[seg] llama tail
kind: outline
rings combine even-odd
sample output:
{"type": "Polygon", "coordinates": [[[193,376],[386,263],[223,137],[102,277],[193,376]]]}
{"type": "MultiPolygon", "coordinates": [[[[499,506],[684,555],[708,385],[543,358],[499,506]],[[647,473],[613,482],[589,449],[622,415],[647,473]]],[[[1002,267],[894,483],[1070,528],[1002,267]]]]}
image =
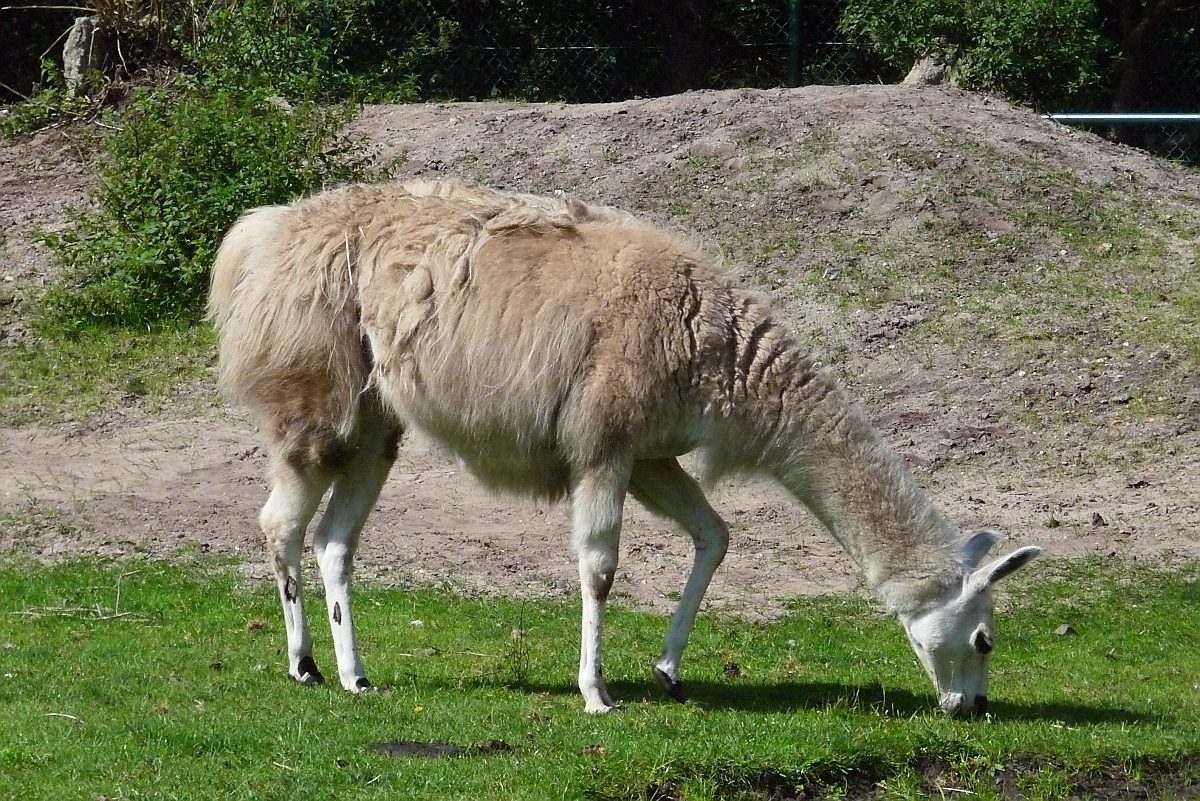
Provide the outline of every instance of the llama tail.
{"type": "MultiPolygon", "coordinates": [[[[322,431],[335,441],[351,437],[357,425],[360,397],[366,387],[370,369],[364,352],[358,322],[357,292],[347,261],[351,256],[343,234],[294,224],[294,207],[274,206],[250,210],[232,227],[220,246],[212,270],[207,316],[217,330],[220,343],[220,388],[226,396],[252,410],[266,429],[322,431]]],[[[284,442],[285,451],[294,445],[284,442]]]]}
{"type": "Polygon", "coordinates": [[[244,276],[250,267],[255,255],[256,245],[270,240],[287,211],[286,207],[276,206],[255,209],[244,214],[228,232],[219,248],[211,271],[210,288],[206,319],[214,325],[219,332],[225,329],[233,313],[235,293],[244,276]]]}

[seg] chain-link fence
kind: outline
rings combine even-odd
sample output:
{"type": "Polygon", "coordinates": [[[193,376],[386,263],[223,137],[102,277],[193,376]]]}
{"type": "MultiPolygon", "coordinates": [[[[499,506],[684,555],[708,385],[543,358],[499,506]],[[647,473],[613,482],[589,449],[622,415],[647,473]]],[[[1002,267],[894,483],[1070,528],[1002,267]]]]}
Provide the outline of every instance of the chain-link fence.
{"type": "MultiPolygon", "coordinates": [[[[1089,121],[1070,120],[1071,114],[1051,115],[1066,124],[1086,130],[1114,141],[1118,141],[1144,150],[1166,159],[1200,167],[1200,114],[1188,115],[1194,119],[1163,122],[1150,120],[1134,121],[1125,120],[1116,115],[1095,114],[1090,116],[1097,118],[1089,121]],[[1116,119],[1097,119],[1109,115],[1116,119]]],[[[1147,117],[1157,116],[1147,113],[1147,117]]]]}
{"type": "MultiPolygon", "coordinates": [[[[700,0],[595,3],[565,0],[532,13],[518,0],[464,0],[451,4],[434,0],[408,0],[408,22],[426,47],[416,85],[422,99],[477,99],[504,98],[537,101],[606,102],[700,88],[772,87],[789,85],[894,82],[903,77],[859,43],[847,41],[838,28],[846,0],[803,0],[794,8],[789,0],[745,0],[735,3],[700,0]]],[[[1193,28],[1183,27],[1162,39],[1161,51],[1139,78],[1141,103],[1151,104],[1144,111],[1200,111],[1200,61],[1193,52],[1198,43],[1193,28]]],[[[1092,130],[1172,159],[1200,165],[1200,125],[1091,125],[1092,130]]],[[[1120,90],[1116,79],[1101,108],[1049,110],[1053,111],[1108,111],[1120,90]]]]}
{"type": "Polygon", "coordinates": [[[1134,139],[1131,143],[1167,159],[1178,161],[1200,167],[1200,119],[1186,124],[1147,125],[1138,139],[1134,139]]]}
{"type": "MultiPolygon", "coordinates": [[[[769,87],[788,85],[790,0],[748,0],[738,3],[693,2],[560,3],[550,12],[522,17],[519,28],[512,23],[512,4],[503,0],[475,0],[453,4],[453,19],[445,15],[447,4],[431,0],[415,8],[425,14],[425,20],[410,19],[429,45],[418,87],[424,99],[511,98],[576,102],[605,102],[699,88],[769,87]]],[[[798,46],[802,58],[804,83],[850,83],[881,80],[881,68],[862,49],[838,40],[836,28],[839,13],[837,0],[804,3],[798,46]]]]}
{"type": "MultiPolygon", "coordinates": [[[[896,82],[910,64],[887,63],[860,41],[851,41],[838,27],[844,15],[864,0],[424,0],[394,0],[388,3],[340,4],[331,0],[287,0],[277,3],[263,2],[263,13],[316,49],[328,74],[316,82],[334,92],[347,76],[367,76],[362,83],[406,89],[395,96],[432,100],[504,99],[534,101],[604,102],[670,94],[690,89],[896,82]]],[[[1078,94],[1084,107],[1040,109],[1049,112],[1200,112],[1200,4],[1176,6],[1173,15],[1160,20],[1152,43],[1111,48],[1096,68],[1111,85],[1078,94]]],[[[1106,123],[1090,129],[1165,157],[1200,165],[1200,124],[1116,125],[1106,123]]],[[[30,80],[22,71],[43,47],[28,35],[33,14],[73,14],[58,5],[16,0],[29,8],[0,16],[0,81],[30,80]]],[[[1097,29],[1104,42],[1121,43],[1130,26],[1112,1],[1097,0],[1097,29]]],[[[281,71],[288,67],[287,48],[271,44],[261,56],[278,60],[281,71]]],[[[1146,13],[1173,0],[1144,4],[1146,13]]]]}
{"type": "MultiPolygon", "coordinates": [[[[1144,118],[1133,121],[1108,120],[1078,123],[1070,122],[1104,137],[1140,148],[1167,159],[1200,166],[1200,98],[1200,5],[1180,4],[1176,11],[1159,17],[1153,37],[1123,53],[1113,74],[1113,83],[1103,97],[1088,107],[1047,109],[1054,112],[1111,113],[1144,118]],[[1175,119],[1145,119],[1158,116],[1175,119]],[[1179,119],[1191,115],[1191,120],[1179,119]]],[[[1119,38],[1121,28],[1131,26],[1138,18],[1120,20],[1118,14],[1110,12],[1099,19],[1100,29],[1114,38],[1119,38]]],[[[1153,15],[1169,6],[1169,3],[1146,3],[1141,25],[1149,25],[1153,15]]]]}

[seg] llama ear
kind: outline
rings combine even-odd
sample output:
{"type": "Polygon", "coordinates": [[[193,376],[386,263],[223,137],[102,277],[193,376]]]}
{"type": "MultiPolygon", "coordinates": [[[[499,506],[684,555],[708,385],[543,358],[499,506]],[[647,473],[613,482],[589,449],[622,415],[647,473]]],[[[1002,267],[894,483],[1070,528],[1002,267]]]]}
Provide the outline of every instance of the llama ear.
{"type": "Polygon", "coordinates": [[[1001,535],[996,529],[984,528],[973,535],[961,548],[964,565],[970,570],[974,570],[999,539],[1001,535]]]}
{"type": "Polygon", "coordinates": [[[1041,553],[1042,549],[1037,546],[1026,546],[994,561],[972,573],[968,580],[968,591],[979,592],[990,587],[998,581],[1024,566],[1041,553]]]}

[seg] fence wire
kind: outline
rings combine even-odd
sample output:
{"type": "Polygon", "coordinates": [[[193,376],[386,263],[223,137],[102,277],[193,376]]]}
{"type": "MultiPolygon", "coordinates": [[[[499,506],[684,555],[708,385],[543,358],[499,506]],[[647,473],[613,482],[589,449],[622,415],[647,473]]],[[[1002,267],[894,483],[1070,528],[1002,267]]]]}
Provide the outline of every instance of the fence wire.
{"type": "MultiPolygon", "coordinates": [[[[454,100],[503,98],[533,101],[604,102],[668,94],[688,89],[765,88],[789,85],[789,0],[744,0],[738,3],[692,2],[589,2],[565,0],[530,15],[521,0],[408,0],[409,24],[428,44],[417,88],[423,100],[454,100]],[[701,5],[711,12],[701,25],[693,25],[688,12],[701,5]]],[[[845,0],[803,0],[799,16],[799,85],[895,82],[902,77],[859,44],[845,40],[837,28],[845,0]]],[[[1151,111],[1200,111],[1200,60],[1185,55],[1196,44],[1194,32],[1187,31],[1170,44],[1181,56],[1155,59],[1155,71],[1144,79],[1151,111]],[[1180,63],[1193,69],[1192,74],[1177,71],[1180,63]]],[[[1200,125],[1144,126],[1091,126],[1096,132],[1174,160],[1200,166],[1200,125]]],[[[1098,109],[1052,109],[1056,111],[1093,111],[1098,109]]]]}
{"type": "MultiPolygon", "coordinates": [[[[773,87],[787,85],[789,56],[789,0],[746,0],[737,4],[717,4],[704,25],[691,25],[681,3],[561,3],[552,14],[523,17],[520,29],[511,26],[511,3],[504,0],[476,0],[454,4],[454,20],[443,17],[447,4],[431,0],[413,5],[426,19],[409,21],[433,44],[418,88],[424,99],[484,99],[500,97],[533,101],[608,102],[698,88],[773,87]]],[[[881,69],[863,49],[839,40],[836,27],[840,11],[837,2],[806,3],[800,51],[804,54],[804,83],[846,84],[881,80],[881,69]]]]}
{"type": "Polygon", "coordinates": [[[1118,124],[1081,126],[1099,135],[1134,146],[1169,160],[1200,167],[1200,124],[1118,124]]]}
{"type": "MultiPolygon", "coordinates": [[[[331,61],[350,74],[375,74],[385,86],[401,80],[422,100],[488,100],[606,102],[671,94],[690,89],[769,88],[789,85],[897,83],[904,75],[838,30],[849,0],[800,0],[794,16],[790,0],[464,0],[392,0],[388,3],[339,3],[334,0],[299,0],[278,3],[282,20],[314,8],[331,61]]],[[[1200,5],[1180,5],[1176,19],[1159,30],[1151,57],[1138,64],[1137,91],[1122,95],[1121,71],[1129,72],[1130,58],[1102,65],[1113,86],[1100,88],[1087,107],[1039,109],[1048,112],[1200,112],[1200,5]]],[[[1200,166],[1200,125],[1100,126],[1089,130],[1167,158],[1200,166]]],[[[16,34],[0,25],[0,82],[17,73],[18,50],[4,45],[16,34]]],[[[1122,21],[1101,18],[1100,30],[1111,39],[1122,21]]],[[[10,24],[15,17],[0,15],[0,23],[10,24]]]]}

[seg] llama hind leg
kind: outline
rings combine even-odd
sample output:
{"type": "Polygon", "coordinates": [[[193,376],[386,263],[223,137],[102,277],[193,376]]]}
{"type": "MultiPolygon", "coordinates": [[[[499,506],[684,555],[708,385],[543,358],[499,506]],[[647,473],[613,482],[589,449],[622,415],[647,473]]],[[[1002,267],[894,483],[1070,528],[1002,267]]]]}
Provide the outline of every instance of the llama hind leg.
{"type": "Polygon", "coordinates": [[[619,708],[608,693],[603,676],[601,652],[605,606],[615,576],[624,496],[628,479],[627,470],[610,466],[583,472],[573,483],[571,490],[574,544],[578,556],[582,599],[581,655],[579,673],[579,685],[588,713],[599,714],[619,708]]]}
{"type": "Polygon", "coordinates": [[[340,683],[347,691],[360,692],[371,688],[360,656],[354,627],[351,597],[352,563],[362,529],[377,500],[395,458],[400,434],[390,430],[366,437],[343,472],[336,481],[324,514],[314,534],[314,549],[325,588],[328,616],[333,636],[340,683]]]}
{"type": "Polygon", "coordinates": [[[324,683],[324,678],[318,669],[312,656],[312,642],[305,606],[301,572],[301,558],[305,532],[332,477],[314,469],[305,470],[281,459],[275,467],[271,493],[260,514],[260,524],[265,534],[278,587],[284,616],[288,649],[289,677],[303,684],[310,685],[324,683]]]}
{"type": "Polygon", "coordinates": [[[674,459],[635,462],[630,481],[630,493],[652,512],[673,519],[691,535],[695,546],[694,562],[680,601],[670,623],[660,658],[655,664],[654,675],[659,684],[674,700],[683,701],[684,696],[679,674],[681,658],[703,598],[715,572],[723,560],[728,547],[728,527],[708,503],[700,487],[674,459]]]}

